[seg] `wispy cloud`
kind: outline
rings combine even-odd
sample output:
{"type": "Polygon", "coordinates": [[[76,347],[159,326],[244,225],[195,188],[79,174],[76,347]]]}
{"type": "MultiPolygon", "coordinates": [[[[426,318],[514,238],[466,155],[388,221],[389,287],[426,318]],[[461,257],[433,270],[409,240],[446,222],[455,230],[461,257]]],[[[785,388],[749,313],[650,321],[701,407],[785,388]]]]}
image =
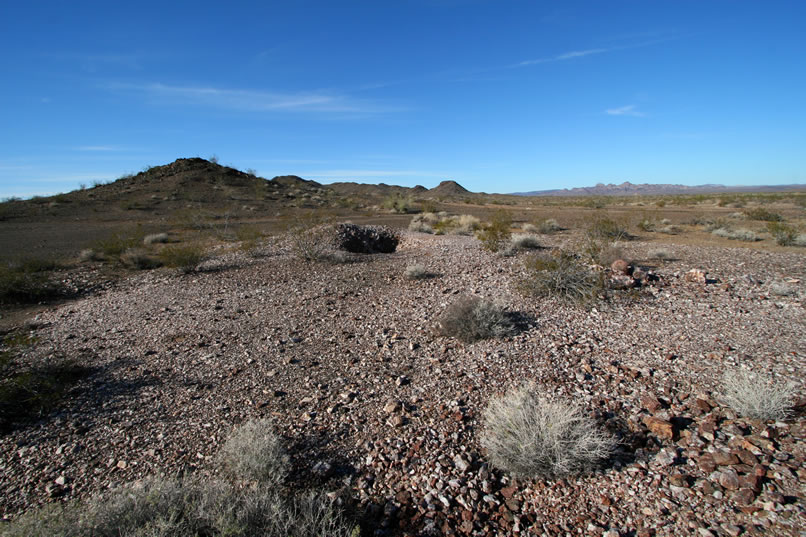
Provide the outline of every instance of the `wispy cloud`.
{"type": "Polygon", "coordinates": [[[554,56],[535,59],[523,61],[516,64],[512,67],[522,67],[546,63],[565,61],[592,55],[601,54],[607,52],[612,49],[602,48],[595,48],[593,49],[579,50],[562,53],[554,56]]]}
{"type": "Polygon", "coordinates": [[[608,115],[615,116],[623,116],[642,117],[646,117],[646,114],[638,110],[636,105],[628,105],[616,108],[606,109],[604,113],[608,115]]]}
{"type": "Polygon", "coordinates": [[[232,110],[257,112],[316,113],[338,114],[354,116],[359,115],[372,115],[394,111],[401,109],[373,101],[357,99],[346,95],[321,91],[302,91],[289,93],[225,88],[206,86],[181,86],[158,83],[140,85],[130,84],[109,84],[108,89],[134,92],[157,104],[190,105],[232,110]]]}

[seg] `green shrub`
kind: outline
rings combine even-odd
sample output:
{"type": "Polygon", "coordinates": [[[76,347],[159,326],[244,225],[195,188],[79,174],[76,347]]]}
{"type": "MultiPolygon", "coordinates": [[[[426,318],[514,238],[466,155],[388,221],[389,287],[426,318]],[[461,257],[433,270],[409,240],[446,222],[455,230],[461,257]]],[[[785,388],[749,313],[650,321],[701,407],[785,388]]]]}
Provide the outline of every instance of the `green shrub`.
{"type": "Polygon", "coordinates": [[[120,256],[120,263],[125,267],[138,270],[150,270],[162,266],[162,261],[143,250],[137,249],[129,249],[120,256]]]}
{"type": "Polygon", "coordinates": [[[560,250],[551,255],[543,254],[535,254],[524,261],[524,276],[519,283],[520,290],[528,296],[555,298],[570,302],[585,302],[598,298],[605,288],[603,275],[593,270],[579,261],[575,255],[564,250],[560,250]]]}
{"type": "Polygon", "coordinates": [[[779,214],[768,210],[768,209],[761,207],[750,209],[745,211],[745,215],[746,215],[748,219],[761,221],[772,222],[781,222],[785,219],[779,214]]]}
{"type": "Polygon", "coordinates": [[[586,229],[586,234],[597,239],[605,239],[611,241],[617,241],[628,240],[630,237],[625,225],[611,218],[604,217],[595,219],[586,229]]]}
{"type": "Polygon", "coordinates": [[[130,248],[134,248],[143,243],[144,239],[143,235],[138,232],[132,233],[121,233],[115,234],[103,239],[96,241],[92,249],[97,251],[108,257],[118,257],[130,248]]]}
{"type": "Polygon", "coordinates": [[[407,214],[414,211],[414,202],[410,196],[404,196],[399,194],[395,194],[387,197],[383,200],[382,205],[383,208],[399,214],[407,214]]]}
{"type": "Polygon", "coordinates": [[[207,256],[205,250],[201,245],[195,244],[190,244],[186,245],[165,248],[159,252],[159,260],[165,265],[169,267],[178,268],[181,272],[188,273],[194,271],[201,262],[205,260],[207,256]]]}
{"type": "Polygon", "coordinates": [[[18,263],[0,262],[0,304],[17,303],[35,303],[52,299],[63,295],[65,291],[63,284],[52,279],[42,264],[38,265],[33,261],[18,263]]]}
{"type": "Polygon", "coordinates": [[[484,413],[484,428],[481,438],[481,444],[486,450],[491,465],[516,477],[529,478],[539,477],[555,478],[579,474],[593,468],[611,455],[615,445],[614,438],[599,430],[592,419],[584,415],[580,407],[568,401],[553,400],[539,392],[533,384],[525,384],[503,396],[492,398],[484,413]]]}
{"type": "Polygon", "coordinates": [[[510,214],[505,211],[497,211],[489,222],[485,223],[480,230],[476,232],[476,236],[481,242],[484,249],[493,252],[497,252],[506,246],[510,239],[511,233],[512,220],[510,214]]]}
{"type": "Polygon", "coordinates": [[[790,246],[795,244],[795,241],[798,235],[797,230],[792,226],[779,222],[770,221],[767,225],[767,229],[776,241],[776,243],[782,246],[790,246]]]}
{"type": "Polygon", "coordinates": [[[726,372],[722,380],[722,391],[725,403],[732,408],[740,415],[745,417],[764,420],[773,419],[783,419],[788,416],[795,393],[795,383],[776,383],[771,378],[759,373],[753,373],[746,370],[726,372]]]}
{"type": "Polygon", "coordinates": [[[515,332],[515,325],[511,317],[503,306],[478,297],[465,296],[456,300],[443,312],[438,321],[438,330],[441,335],[456,338],[465,343],[471,343],[478,340],[508,336],[515,332]]]}

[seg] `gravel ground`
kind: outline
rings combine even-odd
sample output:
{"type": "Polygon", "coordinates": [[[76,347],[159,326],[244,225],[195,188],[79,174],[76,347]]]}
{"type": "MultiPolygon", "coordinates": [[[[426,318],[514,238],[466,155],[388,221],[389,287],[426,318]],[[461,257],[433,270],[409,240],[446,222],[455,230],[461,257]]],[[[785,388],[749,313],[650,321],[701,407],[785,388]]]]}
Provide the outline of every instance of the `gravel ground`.
{"type": "Polygon", "coordinates": [[[266,246],[259,257],[223,252],[199,272],[183,275],[167,270],[140,273],[105,290],[41,314],[28,327],[37,339],[24,358],[37,361],[52,356],[76,356],[94,371],[75,386],[59,412],[0,437],[0,511],[7,519],[36,504],[84,496],[153,474],[212,473],[218,448],[237,425],[253,417],[272,417],[295,461],[289,486],[347,490],[388,535],[736,535],[801,535],[805,527],[806,437],[802,408],[787,422],[743,420],[720,402],[719,381],[723,372],[744,367],[796,383],[802,397],[806,367],[806,256],[732,248],[669,246],[677,260],[647,262],[647,252],[659,244],[628,243],[626,254],[653,269],[660,281],[638,293],[628,292],[589,308],[524,297],[515,289],[523,259],[489,254],[470,237],[407,234],[395,254],[367,256],[348,264],[301,263],[281,244],[266,246]],[[525,380],[533,380],[549,392],[573,398],[622,441],[613,459],[592,475],[556,480],[512,480],[487,465],[478,440],[486,401],[525,380]],[[465,293],[499,300],[524,320],[523,331],[506,339],[466,344],[435,334],[435,321],[450,302],[465,293]],[[422,280],[405,279],[406,266],[422,264],[438,276],[422,280]],[[692,267],[706,270],[709,283],[688,282],[684,276],[692,267]]]}

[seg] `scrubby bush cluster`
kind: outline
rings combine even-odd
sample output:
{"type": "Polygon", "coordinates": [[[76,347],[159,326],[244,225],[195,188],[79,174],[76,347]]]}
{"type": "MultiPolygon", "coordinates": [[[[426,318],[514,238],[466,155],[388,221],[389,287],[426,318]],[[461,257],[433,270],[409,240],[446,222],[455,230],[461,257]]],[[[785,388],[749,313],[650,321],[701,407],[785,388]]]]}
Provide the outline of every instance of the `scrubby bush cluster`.
{"type": "Polygon", "coordinates": [[[747,242],[753,242],[763,240],[755,232],[745,229],[732,229],[723,227],[713,230],[711,233],[716,236],[722,237],[731,240],[735,240],[747,242]]]}
{"type": "Polygon", "coordinates": [[[484,249],[493,252],[498,252],[507,246],[510,240],[512,223],[511,215],[505,211],[498,211],[493,216],[490,221],[484,223],[480,229],[476,232],[476,236],[481,242],[484,249]]]}
{"type": "Polygon", "coordinates": [[[34,303],[54,298],[64,294],[65,290],[63,284],[51,277],[50,272],[58,266],[53,260],[29,258],[17,261],[0,262],[0,304],[15,303],[34,303]]]}
{"type": "Polygon", "coordinates": [[[798,237],[797,231],[793,226],[780,222],[770,222],[766,225],[768,231],[779,245],[784,246],[790,246],[795,244],[798,237]]]}
{"type": "Polygon", "coordinates": [[[615,444],[612,437],[599,429],[593,420],[585,415],[580,407],[569,401],[553,400],[543,394],[532,384],[525,384],[502,396],[493,398],[484,412],[484,428],[481,438],[481,444],[487,451],[487,456],[493,466],[517,477],[530,478],[536,477],[555,478],[582,473],[593,468],[611,455],[615,444]]]}
{"type": "Polygon", "coordinates": [[[395,251],[400,240],[399,234],[393,229],[383,226],[361,226],[347,223],[337,224],[335,231],[335,243],[338,248],[353,253],[391,253],[395,251]]]}
{"type": "Polygon", "coordinates": [[[465,343],[470,343],[484,339],[503,337],[511,335],[515,332],[515,324],[511,316],[503,305],[478,297],[466,296],[458,299],[445,310],[438,321],[438,331],[442,335],[456,338],[465,343]]]}
{"type": "Polygon", "coordinates": [[[159,252],[159,259],[165,266],[177,268],[182,272],[187,273],[194,271],[207,257],[205,249],[201,245],[195,244],[189,244],[185,245],[165,248],[159,252]]]}
{"type": "Polygon", "coordinates": [[[227,444],[222,459],[229,469],[246,475],[236,474],[232,481],[191,479],[152,479],[119,488],[86,502],[75,502],[62,506],[53,505],[30,511],[4,528],[3,535],[7,537],[135,537],[222,537],[226,536],[317,537],[325,536],[354,537],[360,534],[358,526],[350,522],[335,501],[319,494],[291,495],[278,487],[286,475],[287,463],[277,438],[267,421],[249,422],[233,436],[227,444]],[[249,486],[240,486],[237,481],[240,477],[255,481],[249,486]]]}
{"type": "Polygon", "coordinates": [[[746,370],[727,371],[722,380],[722,390],[725,403],[732,408],[740,415],[745,417],[764,420],[773,419],[783,419],[789,414],[793,398],[795,394],[795,384],[789,383],[775,382],[770,378],[760,373],[753,373],[746,370]]]}
{"type": "Polygon", "coordinates": [[[511,237],[511,244],[510,242],[512,248],[525,250],[528,249],[537,249],[542,248],[536,236],[529,234],[513,234],[511,237]]]}
{"type": "Polygon", "coordinates": [[[406,268],[405,273],[406,278],[413,280],[426,279],[432,277],[433,275],[424,265],[418,264],[414,264],[416,265],[411,265],[406,268]]]}
{"type": "Polygon", "coordinates": [[[573,253],[564,250],[560,250],[551,254],[536,254],[531,256],[524,261],[524,275],[519,282],[520,290],[530,296],[558,298],[570,302],[584,302],[595,298],[604,291],[604,279],[602,274],[593,270],[580,261],[573,253]]]}
{"type": "Polygon", "coordinates": [[[447,234],[470,235],[481,226],[480,220],[472,215],[450,215],[444,212],[435,213],[431,212],[424,212],[413,217],[408,229],[411,231],[432,234],[447,234]]]}
{"type": "Polygon", "coordinates": [[[751,209],[745,211],[745,214],[748,219],[761,221],[772,222],[781,222],[785,219],[779,214],[762,207],[759,207],[751,209]]]}

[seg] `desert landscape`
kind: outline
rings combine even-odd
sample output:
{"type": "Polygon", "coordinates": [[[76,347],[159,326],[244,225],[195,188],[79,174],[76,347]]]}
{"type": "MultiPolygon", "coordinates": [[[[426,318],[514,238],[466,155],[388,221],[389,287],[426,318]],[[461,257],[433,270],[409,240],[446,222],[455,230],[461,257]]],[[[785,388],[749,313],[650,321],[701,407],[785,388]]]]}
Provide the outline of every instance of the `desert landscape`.
{"type": "Polygon", "coordinates": [[[806,234],[806,191],[634,193],[624,184],[615,195],[526,196],[472,193],[450,180],[430,188],[348,183],[326,185],[290,175],[266,179],[206,159],[183,159],[88,188],[0,204],[2,347],[0,398],[0,534],[7,535],[528,535],[672,536],[803,535],[806,444],[806,234]]]}

